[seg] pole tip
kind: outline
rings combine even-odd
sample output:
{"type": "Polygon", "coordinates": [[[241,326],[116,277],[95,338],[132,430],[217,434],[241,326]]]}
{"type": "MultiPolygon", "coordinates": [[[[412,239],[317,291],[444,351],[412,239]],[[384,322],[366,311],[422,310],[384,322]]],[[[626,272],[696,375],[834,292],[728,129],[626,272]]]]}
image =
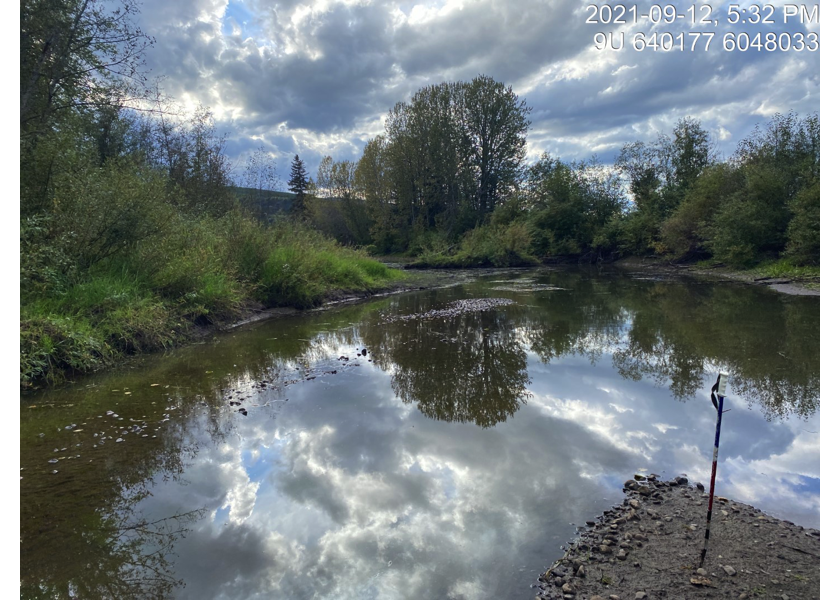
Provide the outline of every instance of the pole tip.
{"type": "Polygon", "coordinates": [[[721,372],[719,376],[719,381],[717,393],[720,396],[724,396],[726,391],[726,385],[728,377],[728,373],[721,372]]]}

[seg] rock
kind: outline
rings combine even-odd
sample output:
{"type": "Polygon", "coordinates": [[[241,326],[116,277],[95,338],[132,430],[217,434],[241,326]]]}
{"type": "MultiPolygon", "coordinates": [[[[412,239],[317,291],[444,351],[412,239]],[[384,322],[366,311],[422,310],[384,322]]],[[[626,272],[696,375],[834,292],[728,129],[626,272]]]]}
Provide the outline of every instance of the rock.
{"type": "Polygon", "coordinates": [[[604,544],[603,544],[599,546],[599,551],[604,554],[612,554],[612,550],[608,545],[604,544]]]}
{"type": "Polygon", "coordinates": [[[627,557],[627,553],[624,549],[620,549],[617,555],[617,559],[624,561],[627,557]]]}
{"type": "Polygon", "coordinates": [[[635,474],[633,478],[637,481],[642,481],[646,479],[647,478],[643,475],[639,474],[635,474]]]}
{"type": "Polygon", "coordinates": [[[690,578],[690,583],[697,586],[713,586],[712,582],[708,578],[700,576],[694,576],[690,578]]]}
{"type": "Polygon", "coordinates": [[[724,571],[729,575],[732,576],[736,575],[737,571],[731,566],[727,565],[723,567],[724,571]]]}
{"type": "Polygon", "coordinates": [[[639,501],[635,499],[631,499],[629,502],[629,506],[634,509],[638,509],[640,505],[639,501]]]}
{"type": "Polygon", "coordinates": [[[586,572],[584,565],[580,565],[576,572],[576,576],[581,578],[585,578],[586,572]]]}
{"type": "Polygon", "coordinates": [[[706,576],[707,574],[706,570],[705,569],[701,567],[696,570],[696,574],[702,576],[706,576]]]}
{"type": "Polygon", "coordinates": [[[572,585],[568,583],[566,583],[562,585],[561,590],[564,594],[573,594],[576,592],[575,591],[572,585]]]}
{"type": "Polygon", "coordinates": [[[642,591],[638,591],[635,596],[635,600],[643,600],[647,598],[648,596],[646,592],[642,591]]]}
{"type": "Polygon", "coordinates": [[[633,490],[637,489],[639,487],[637,482],[634,480],[627,480],[624,484],[624,488],[628,489],[633,490]]]}
{"type": "Polygon", "coordinates": [[[702,492],[706,489],[705,488],[703,484],[698,482],[698,483],[695,484],[696,489],[697,489],[702,492]]]}
{"type": "Polygon", "coordinates": [[[684,485],[688,484],[688,480],[686,477],[680,476],[674,479],[674,481],[679,485],[684,485]]]}

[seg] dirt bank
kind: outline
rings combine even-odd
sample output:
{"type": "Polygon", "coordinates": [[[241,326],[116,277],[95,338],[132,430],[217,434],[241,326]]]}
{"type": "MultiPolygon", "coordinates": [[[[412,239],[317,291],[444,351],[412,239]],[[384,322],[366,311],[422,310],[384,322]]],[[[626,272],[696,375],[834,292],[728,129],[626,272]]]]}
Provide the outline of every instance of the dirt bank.
{"type": "MultiPolygon", "coordinates": [[[[439,269],[430,269],[406,274],[404,279],[381,287],[374,291],[367,293],[335,291],[320,305],[311,309],[299,309],[288,307],[280,307],[267,309],[259,305],[255,305],[246,309],[244,315],[235,322],[218,327],[218,329],[229,330],[274,317],[292,315],[321,310],[325,310],[336,307],[365,301],[372,298],[383,297],[407,292],[446,287],[467,283],[483,273],[506,271],[503,269],[443,270],[439,269]]],[[[401,269],[401,263],[385,263],[388,267],[401,269]]],[[[214,329],[208,328],[209,333],[214,329]]]]}
{"type": "Polygon", "coordinates": [[[791,295],[797,295],[820,296],[819,279],[800,280],[788,278],[777,278],[757,277],[753,274],[741,271],[737,271],[721,266],[709,268],[702,268],[689,264],[672,264],[659,258],[626,257],[612,264],[624,270],[648,273],[655,272],[684,275],[719,280],[723,279],[737,281],[747,284],[765,286],[778,292],[791,295]]]}
{"type": "Polygon", "coordinates": [[[709,496],[682,477],[660,482],[657,477],[637,475],[625,484],[626,497],[623,504],[588,522],[580,537],[571,544],[565,555],[541,576],[537,585],[537,599],[612,600],[723,598],[778,598],[792,600],[817,600],[820,596],[820,533],[766,515],[756,508],[716,496],[713,510],[711,534],[703,570],[698,570],[705,532],[709,496]]]}

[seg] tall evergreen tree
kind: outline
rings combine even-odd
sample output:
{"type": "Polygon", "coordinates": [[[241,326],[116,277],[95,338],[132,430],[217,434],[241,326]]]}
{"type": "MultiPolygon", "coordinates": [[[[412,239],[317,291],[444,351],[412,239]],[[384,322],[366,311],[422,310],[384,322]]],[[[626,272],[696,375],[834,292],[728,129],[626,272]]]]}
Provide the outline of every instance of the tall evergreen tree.
{"type": "Polygon", "coordinates": [[[308,183],[307,173],[303,162],[296,153],[293,160],[288,184],[289,190],[295,194],[292,211],[295,216],[303,216],[305,209],[305,196],[307,189],[307,181],[308,183]]]}

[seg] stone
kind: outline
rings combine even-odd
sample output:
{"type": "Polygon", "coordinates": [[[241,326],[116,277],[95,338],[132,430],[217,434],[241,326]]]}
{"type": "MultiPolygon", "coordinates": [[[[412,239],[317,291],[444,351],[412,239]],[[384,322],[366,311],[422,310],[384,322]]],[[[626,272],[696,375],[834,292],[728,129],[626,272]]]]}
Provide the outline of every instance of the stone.
{"type": "Polygon", "coordinates": [[[707,574],[706,570],[705,569],[701,567],[696,570],[696,573],[701,576],[706,576],[707,574]]]}
{"type": "Polygon", "coordinates": [[[580,565],[576,572],[576,576],[582,578],[586,577],[586,571],[584,566],[580,565]]]}
{"type": "Polygon", "coordinates": [[[726,564],[723,568],[726,573],[731,576],[732,576],[736,575],[737,571],[731,566],[726,564]]]}
{"type": "Polygon", "coordinates": [[[569,583],[565,583],[561,588],[561,591],[565,594],[574,594],[575,591],[573,586],[569,583]]]}
{"type": "Polygon", "coordinates": [[[684,485],[688,484],[688,480],[686,477],[680,476],[674,479],[674,481],[679,485],[684,485]]]}
{"type": "Polygon", "coordinates": [[[622,549],[620,549],[617,555],[618,559],[623,561],[627,559],[627,554],[626,550],[622,549]]]}
{"type": "Polygon", "coordinates": [[[704,492],[705,488],[703,484],[698,482],[698,483],[695,484],[696,489],[697,489],[702,492],[704,492]]]}
{"type": "Polygon", "coordinates": [[[646,592],[642,591],[638,591],[635,596],[635,600],[643,600],[647,598],[648,596],[646,592]]]}
{"type": "Polygon", "coordinates": [[[635,499],[631,499],[630,501],[629,499],[629,506],[634,509],[638,509],[640,507],[640,503],[639,501],[635,499]]]}
{"type": "Polygon", "coordinates": [[[639,474],[635,474],[633,478],[637,481],[642,481],[646,479],[647,478],[643,475],[639,474]]]}

